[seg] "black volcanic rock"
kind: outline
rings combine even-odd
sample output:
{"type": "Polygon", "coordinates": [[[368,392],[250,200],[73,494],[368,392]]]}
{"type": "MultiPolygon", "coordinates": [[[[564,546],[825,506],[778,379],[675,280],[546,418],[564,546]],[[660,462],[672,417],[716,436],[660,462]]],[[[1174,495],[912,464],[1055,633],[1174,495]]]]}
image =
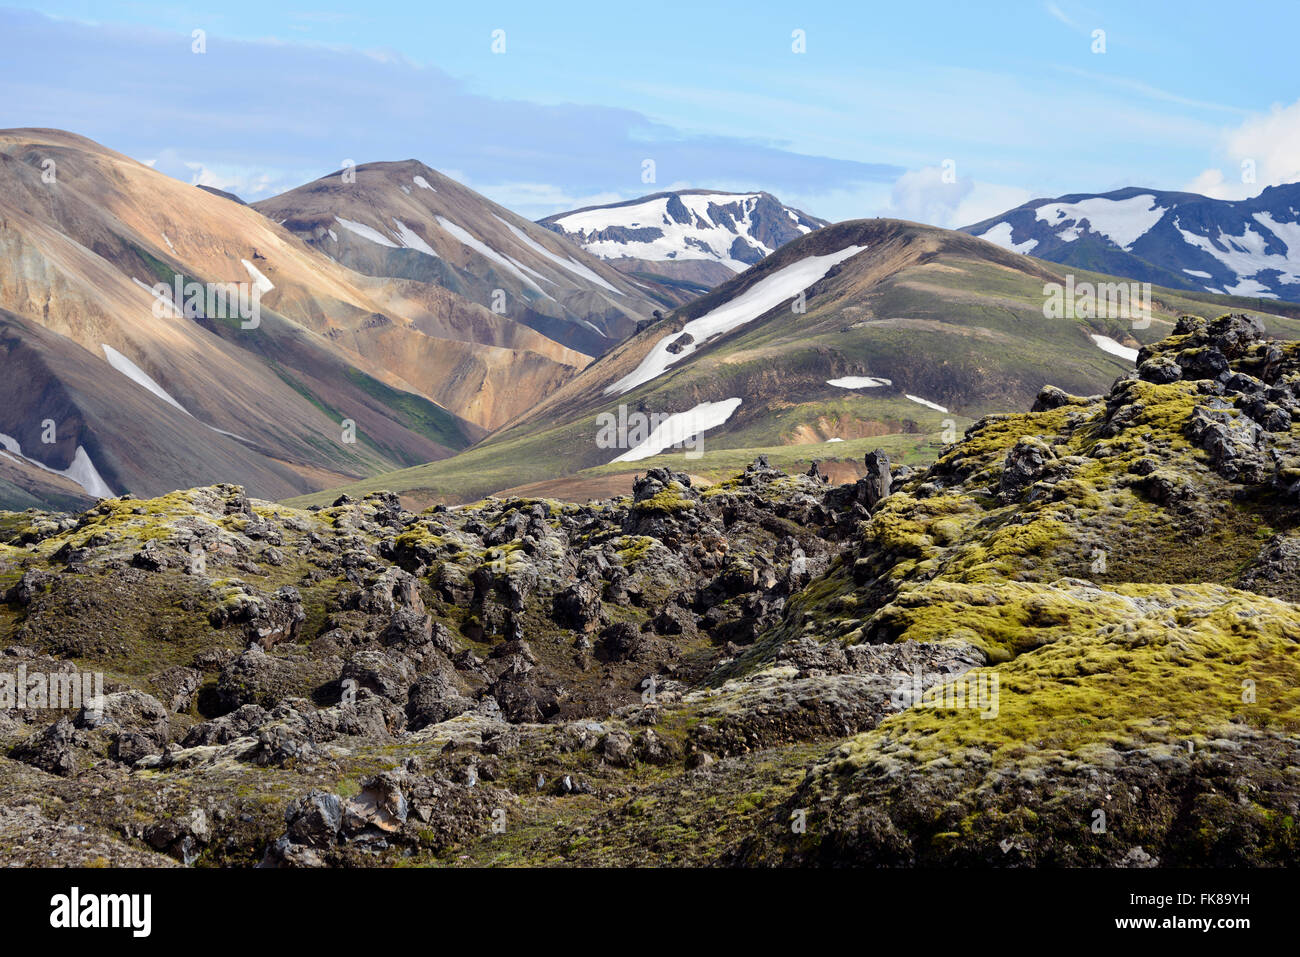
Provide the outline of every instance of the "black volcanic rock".
{"type": "MultiPolygon", "coordinates": [[[[105,671],[102,708],[0,710],[0,792],[37,795],[116,865],[156,851],[205,866],[353,866],[448,864],[1020,865],[1295,864],[1284,821],[1300,811],[1293,736],[1300,574],[1294,507],[1300,479],[1300,348],[1271,338],[1246,316],[1180,321],[1174,334],[1144,350],[1143,366],[1173,363],[1180,376],[1162,383],[1128,371],[1101,397],[1041,389],[1033,412],[985,415],[928,468],[892,466],[883,450],[870,453],[861,482],[827,488],[818,469],[791,475],[763,456],[715,484],[665,467],[646,470],[626,496],[582,504],[510,495],[415,513],[387,494],[352,495],[310,512],[251,498],[233,486],[190,489],[158,499],[111,499],[80,515],[7,514],[0,554],[8,614],[0,616],[0,672],[105,671]],[[279,610],[301,609],[297,627],[266,643],[246,630],[279,610]],[[201,572],[188,561],[196,541],[209,557],[201,572]],[[1089,827],[1098,807],[1107,812],[1105,833],[1089,827]],[[150,542],[148,568],[132,563],[150,542]]],[[[0,801],[0,833],[47,834],[51,861],[80,861],[75,840],[41,828],[12,796],[0,801]]],[[[21,843],[0,843],[0,859],[28,860],[21,843]]]]}

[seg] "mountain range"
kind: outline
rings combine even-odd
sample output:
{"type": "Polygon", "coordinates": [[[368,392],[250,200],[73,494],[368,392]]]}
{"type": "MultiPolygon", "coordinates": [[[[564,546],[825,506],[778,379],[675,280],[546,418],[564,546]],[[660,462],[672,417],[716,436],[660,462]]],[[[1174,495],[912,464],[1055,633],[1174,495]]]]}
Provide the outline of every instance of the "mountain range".
{"type": "Polygon", "coordinates": [[[153,494],[220,476],[276,498],[454,454],[534,405],[652,312],[654,304],[616,271],[550,233],[416,165],[388,164],[358,169],[355,182],[336,194],[320,182],[269,202],[271,210],[314,240],[308,243],[268,214],[229,195],[189,186],[82,137],[55,130],[0,131],[0,326],[7,402],[0,414],[0,498],[15,505],[126,492],[153,494]],[[365,224],[352,204],[387,183],[391,215],[365,224]],[[338,200],[332,235],[313,236],[305,222],[324,215],[331,196],[338,200]],[[385,225],[393,236],[401,215],[409,249],[364,237],[385,225]],[[499,311],[478,303],[498,290],[506,305],[499,311]],[[258,314],[253,321],[232,307],[257,301],[258,314]],[[538,328],[590,350],[575,349],[538,328]]]}
{"type": "MultiPolygon", "coordinates": [[[[156,494],[220,478],[267,497],[317,503],[334,494],[390,487],[411,503],[461,502],[516,488],[571,498],[627,491],[639,468],[658,462],[716,478],[751,454],[856,478],[868,443],[920,465],[979,415],[1027,404],[1049,378],[1082,395],[1100,391],[1182,313],[1259,306],[1259,300],[1218,294],[1272,276],[1194,281],[1140,263],[1169,223],[1228,229],[1226,206],[1185,194],[1133,192],[1038,202],[961,233],[884,218],[828,225],[765,194],[682,189],[529,222],[416,160],[355,165],[251,206],[220,190],[189,186],[73,133],[32,129],[0,132],[0,385],[0,502],[11,507],[77,507],[113,493],[156,494]],[[1043,307],[1049,285],[1113,279],[1087,267],[1089,248],[1117,275],[1170,281],[1155,292],[1147,326],[1112,317],[1052,319],[1043,307]],[[231,312],[210,290],[230,284],[259,305],[255,322],[231,312]]],[[[1234,208],[1275,238],[1286,233],[1286,187],[1234,208]]],[[[1293,333],[1296,311],[1278,298],[1263,315],[1278,335],[1293,333]]]]}
{"type": "MultiPolygon", "coordinates": [[[[651,466],[687,470],[698,478],[717,479],[760,453],[784,467],[819,465],[841,480],[861,475],[863,451],[880,447],[907,464],[928,462],[975,418],[1030,404],[1049,380],[1077,394],[1096,394],[1132,367],[1140,346],[1167,333],[1181,314],[1232,308],[1254,301],[1163,288],[1153,292],[1148,323],[1115,317],[1048,319],[1044,306],[1044,285],[1109,279],[1017,254],[966,234],[894,219],[843,222],[801,236],[743,273],[622,342],[520,417],[456,458],[365,479],[340,490],[355,496],[382,489],[399,493],[410,506],[471,501],[501,490],[577,500],[629,491],[638,473],[651,466]]],[[[1277,304],[1266,320],[1278,336],[1300,335],[1300,308],[1277,304]]],[[[292,499],[298,505],[328,503],[333,492],[292,499]]]]}
{"type": "Polygon", "coordinates": [[[742,272],[788,242],[829,224],[783,203],[768,192],[732,193],[712,190],[690,189],[660,192],[624,202],[588,207],[547,217],[540,224],[569,239],[638,280],[675,296],[678,305],[742,272]]]}
{"type": "Polygon", "coordinates": [[[394,163],[370,163],[337,172],[252,206],[329,258],[367,276],[437,285],[585,355],[597,356],[634,331],[639,320],[647,317],[657,303],[640,287],[607,264],[423,164],[413,160],[394,163]]]}
{"type": "Polygon", "coordinates": [[[1218,200],[1195,194],[1130,187],[1101,194],[1075,193],[1052,199],[1037,199],[962,230],[1015,251],[1065,265],[1154,283],[1170,288],[1300,302],[1300,183],[1265,188],[1258,196],[1241,201],[1218,200]]]}
{"type": "Polygon", "coordinates": [[[1300,582],[1300,305],[1287,301],[1288,187],[1230,210],[1198,197],[1139,190],[1038,202],[960,232],[884,217],[823,224],[763,193],[675,192],[529,222],[415,160],[354,165],[260,203],[178,181],[72,133],[29,129],[0,131],[0,652],[0,859],[6,864],[256,867],[729,865],[734,866],[1273,866],[1297,861],[1300,582]]]}

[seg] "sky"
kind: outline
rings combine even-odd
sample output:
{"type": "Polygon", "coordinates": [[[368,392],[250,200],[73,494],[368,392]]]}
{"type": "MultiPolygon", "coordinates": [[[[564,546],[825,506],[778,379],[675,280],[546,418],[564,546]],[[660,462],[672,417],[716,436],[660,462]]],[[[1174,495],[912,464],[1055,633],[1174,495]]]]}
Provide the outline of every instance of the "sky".
{"type": "Polygon", "coordinates": [[[185,181],[227,189],[252,202],[356,163],[416,158],[529,218],[674,188],[766,189],[795,207],[832,221],[886,214],[953,228],[977,222],[1034,198],[1138,186],[1244,199],[1269,185],[1300,180],[1300,72],[1293,67],[1300,4],[1259,2],[964,2],[623,2],[327,2],[114,3],[46,0],[0,8],[0,127],[55,127],[79,133],[185,181]]]}

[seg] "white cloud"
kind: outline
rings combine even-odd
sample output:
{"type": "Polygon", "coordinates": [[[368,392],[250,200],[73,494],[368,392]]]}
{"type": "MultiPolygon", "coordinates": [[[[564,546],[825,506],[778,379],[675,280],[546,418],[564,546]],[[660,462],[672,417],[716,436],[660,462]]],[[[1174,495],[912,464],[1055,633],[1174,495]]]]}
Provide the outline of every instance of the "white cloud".
{"type": "Polygon", "coordinates": [[[272,177],[264,171],[228,168],[214,169],[200,162],[188,161],[184,165],[192,171],[190,179],[191,185],[210,187],[232,193],[248,201],[272,195],[275,191],[272,177]]]}
{"type": "Polygon", "coordinates": [[[1227,172],[1217,167],[1207,168],[1186,186],[1188,190],[1221,199],[1244,199],[1258,194],[1264,187],[1300,181],[1300,100],[1287,106],[1277,104],[1266,114],[1256,114],[1249,117],[1238,127],[1224,131],[1220,150],[1227,161],[1227,172]],[[1243,182],[1244,164],[1253,164],[1254,182],[1243,182]]]}
{"type": "MultiPolygon", "coordinates": [[[[495,202],[528,218],[537,219],[560,212],[565,212],[582,207],[614,203],[633,198],[638,194],[625,195],[617,192],[578,193],[554,184],[527,182],[506,182],[501,184],[474,186],[475,189],[495,202]]],[[[654,188],[647,186],[647,192],[654,188]]]]}
{"type": "Polygon", "coordinates": [[[1032,198],[1031,192],[1021,188],[988,183],[958,176],[951,182],[945,182],[942,168],[933,166],[907,172],[895,182],[888,207],[881,213],[896,218],[912,220],[946,228],[957,228],[975,223],[1020,205],[1032,198]]]}
{"type": "Polygon", "coordinates": [[[1220,168],[1207,168],[1182,187],[1183,190],[1217,199],[1236,200],[1248,198],[1258,191],[1259,187],[1228,180],[1220,168]]]}
{"type": "Polygon", "coordinates": [[[309,169],[281,170],[223,161],[197,160],[173,147],[167,147],[152,158],[143,161],[145,165],[174,178],[193,185],[210,187],[232,193],[249,202],[268,197],[295,187],[319,174],[309,169]]]}
{"type": "Polygon", "coordinates": [[[1045,6],[1046,11],[1057,20],[1072,29],[1079,30],[1083,28],[1072,19],[1054,2],[1047,2],[1045,6]]]}

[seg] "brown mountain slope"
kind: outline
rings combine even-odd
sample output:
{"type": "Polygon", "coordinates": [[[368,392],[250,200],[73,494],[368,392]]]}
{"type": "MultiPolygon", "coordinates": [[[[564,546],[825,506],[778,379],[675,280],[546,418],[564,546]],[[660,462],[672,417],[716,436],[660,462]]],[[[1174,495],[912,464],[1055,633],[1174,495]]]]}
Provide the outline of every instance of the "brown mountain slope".
{"type": "Polygon", "coordinates": [[[54,130],[0,130],[0,307],[7,348],[0,370],[6,380],[44,384],[18,393],[0,413],[0,433],[14,438],[27,461],[65,471],[79,447],[86,450],[108,490],[154,494],[197,482],[236,481],[271,497],[301,493],[389,469],[446,458],[532,406],[590,360],[584,355],[433,282],[363,276],[325,256],[251,207],[177,181],[79,136],[54,130]],[[186,284],[239,284],[246,299],[261,296],[257,317],[211,300],[185,306],[186,284]],[[55,416],[39,407],[47,387],[63,397],[55,416]],[[39,441],[48,419],[57,419],[58,442],[39,441]],[[130,425],[113,412],[127,408],[145,422],[130,425]],[[182,309],[173,308],[179,284],[182,309]]]}
{"type": "Polygon", "coordinates": [[[598,355],[634,330],[658,303],[614,269],[561,237],[519,216],[418,161],[370,163],[337,172],[253,206],[337,262],[370,276],[412,280],[441,286],[587,355],[598,355]]]}
{"type": "MultiPolygon", "coordinates": [[[[96,474],[109,491],[151,494],[184,486],[200,475],[240,475],[261,488],[306,489],[312,487],[291,469],[258,449],[256,438],[238,439],[203,424],[198,418],[162,400],[124,375],[101,368],[107,364],[65,338],[9,312],[0,310],[0,360],[6,370],[21,370],[23,374],[0,377],[0,402],[10,454],[61,471],[73,470],[71,476],[91,494],[106,494],[92,483],[96,474]]],[[[447,451],[430,442],[425,445],[434,454],[447,451]]]]}
{"type": "MultiPolygon", "coordinates": [[[[587,358],[433,284],[378,280],[352,272],[310,248],[251,208],[176,181],[80,137],[56,131],[18,130],[0,133],[0,212],[5,222],[5,293],[0,305],[30,316],[98,353],[103,340],[83,319],[87,307],[116,313],[120,325],[154,300],[141,285],[172,284],[177,274],[205,281],[255,281],[252,269],[273,287],[263,294],[261,305],[327,338],[328,346],[391,387],[417,392],[461,415],[453,399],[467,378],[491,388],[485,374],[501,362],[487,346],[536,354],[525,383],[485,406],[514,415],[586,362],[587,358]],[[435,370],[414,361],[422,347],[401,344],[431,338],[446,343],[444,362],[435,370]],[[81,290],[52,295],[51,288],[74,277],[86,279],[81,290]],[[87,284],[110,302],[85,306],[87,284]],[[61,245],[52,232],[73,242],[61,245]]],[[[489,429],[498,422],[476,418],[475,423],[489,429]]]]}
{"type": "MultiPolygon", "coordinates": [[[[379,476],[345,487],[350,495],[381,488],[407,495],[410,502],[470,501],[490,493],[574,475],[570,494],[585,495],[586,481],[663,465],[697,474],[720,474],[761,453],[788,461],[838,460],[861,465],[864,441],[912,463],[927,460],[981,415],[1027,406],[1046,383],[1058,383],[1073,394],[1096,395],[1131,368],[1138,347],[1165,335],[1180,315],[1254,308],[1255,302],[1153,288],[1149,321],[1137,316],[1051,318],[1045,306],[1049,284],[1109,282],[1108,278],[1033,259],[965,234],[902,221],[875,219],[836,223],[787,244],[741,275],[620,344],[525,414],[456,458],[379,476]]],[[[1300,309],[1275,303],[1261,316],[1271,336],[1300,336],[1300,309]]],[[[299,504],[324,501],[320,494],[293,500],[299,504]]]]}

